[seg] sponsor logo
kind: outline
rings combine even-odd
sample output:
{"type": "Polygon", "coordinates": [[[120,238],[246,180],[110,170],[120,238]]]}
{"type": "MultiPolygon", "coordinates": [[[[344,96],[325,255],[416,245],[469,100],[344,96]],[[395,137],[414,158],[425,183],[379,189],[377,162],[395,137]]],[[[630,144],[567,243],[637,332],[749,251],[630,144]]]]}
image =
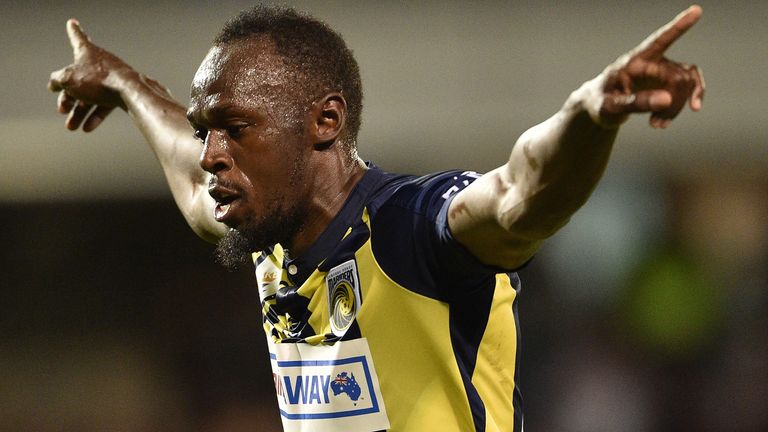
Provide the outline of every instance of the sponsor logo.
{"type": "Polygon", "coordinates": [[[260,299],[262,303],[269,297],[275,294],[279,286],[279,282],[282,270],[274,263],[272,259],[268,258],[257,265],[255,270],[259,291],[260,299]]]}
{"type": "Polygon", "coordinates": [[[316,360],[304,361],[279,361],[272,355],[278,371],[273,373],[273,378],[282,416],[288,419],[324,419],[365,415],[380,412],[380,404],[374,388],[374,382],[366,356],[358,356],[344,359],[321,361],[316,360]]]}
{"type": "Polygon", "coordinates": [[[343,336],[354,320],[361,305],[360,287],[355,260],[349,260],[331,269],[326,276],[326,283],[328,291],[328,298],[330,325],[332,332],[337,336],[343,336]]]}
{"type": "Polygon", "coordinates": [[[447,200],[461,190],[468,186],[472,182],[476,179],[481,177],[481,174],[474,171],[464,171],[459,175],[452,178],[454,183],[447,191],[443,193],[442,198],[447,200]]]}
{"type": "Polygon", "coordinates": [[[338,341],[332,345],[315,345],[296,343],[271,343],[268,339],[275,388],[282,421],[285,432],[334,432],[345,431],[368,432],[388,430],[390,426],[377,374],[366,337],[347,341],[338,341]]]}
{"type": "Polygon", "coordinates": [[[271,283],[275,281],[277,277],[277,273],[274,271],[266,271],[263,276],[262,281],[262,283],[267,284],[271,283]]]}
{"type": "Polygon", "coordinates": [[[346,394],[354,403],[358,400],[361,394],[361,389],[352,373],[342,372],[331,382],[330,386],[335,396],[342,394],[346,394]]]}

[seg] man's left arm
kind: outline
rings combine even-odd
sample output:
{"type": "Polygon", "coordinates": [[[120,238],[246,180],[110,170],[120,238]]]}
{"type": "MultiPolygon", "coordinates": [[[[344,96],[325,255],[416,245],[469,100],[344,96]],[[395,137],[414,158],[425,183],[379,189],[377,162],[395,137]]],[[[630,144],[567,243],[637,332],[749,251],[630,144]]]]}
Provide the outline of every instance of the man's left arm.
{"type": "Polygon", "coordinates": [[[544,122],[529,129],[517,141],[506,164],[486,174],[458,194],[451,203],[448,214],[448,223],[454,237],[483,263],[512,270],[525,263],[538,249],[543,241],[567,223],[573,213],[586,202],[605,169],[619,127],[631,113],[650,112],[650,125],[657,128],[666,128],[688,102],[693,111],[701,109],[704,90],[703,79],[697,67],[668,60],[663,54],[670,45],[698,21],[702,12],[700,7],[693,6],[651,35],[637,47],[611,64],[599,75],[572,93],[559,112],[544,122]]]}

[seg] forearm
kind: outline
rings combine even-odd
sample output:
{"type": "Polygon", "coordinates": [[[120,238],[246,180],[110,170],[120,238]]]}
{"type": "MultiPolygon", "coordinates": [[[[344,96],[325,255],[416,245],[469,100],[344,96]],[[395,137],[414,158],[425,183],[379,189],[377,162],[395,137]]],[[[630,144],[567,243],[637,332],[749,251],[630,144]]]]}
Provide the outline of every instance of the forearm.
{"type": "Polygon", "coordinates": [[[605,169],[618,128],[599,126],[590,115],[586,105],[593,102],[590,87],[599,83],[591,82],[572,93],[561,109],[554,116],[525,132],[514,146],[506,164],[484,175],[456,196],[449,212],[449,225],[456,239],[484,263],[505,268],[516,268],[528,260],[538,249],[544,240],[556,232],[588,198],[605,169]]]}
{"type": "Polygon", "coordinates": [[[213,219],[213,199],[207,194],[208,176],[198,164],[201,146],[187,120],[185,114],[185,108],[172,98],[168,92],[156,82],[132,70],[121,71],[110,78],[110,85],[114,85],[119,92],[125,109],[147,141],[160,163],[177,205],[191,228],[204,240],[214,242],[226,232],[226,227],[213,219]]]}
{"type": "Polygon", "coordinates": [[[496,216],[501,226],[518,237],[535,240],[543,239],[553,234],[569,220],[571,215],[586,202],[605,170],[618,129],[618,125],[601,125],[597,123],[595,105],[599,107],[601,100],[599,90],[603,80],[602,76],[587,83],[572,93],[560,111],[544,122],[526,131],[519,139],[513,148],[508,162],[498,173],[509,192],[503,196],[496,209],[496,216]]]}
{"type": "Polygon", "coordinates": [[[588,198],[605,170],[619,125],[632,113],[650,113],[649,123],[656,128],[666,128],[688,102],[693,111],[701,109],[704,92],[704,82],[698,67],[669,60],[663,55],[669,46],[698,21],[702,12],[700,7],[692,6],[607,67],[601,74],[572,93],[560,111],[549,119],[525,132],[516,143],[506,164],[488,173],[460,192],[451,203],[448,221],[455,238],[484,263],[513,268],[525,262],[538,248],[543,240],[555,233],[588,198]]]}

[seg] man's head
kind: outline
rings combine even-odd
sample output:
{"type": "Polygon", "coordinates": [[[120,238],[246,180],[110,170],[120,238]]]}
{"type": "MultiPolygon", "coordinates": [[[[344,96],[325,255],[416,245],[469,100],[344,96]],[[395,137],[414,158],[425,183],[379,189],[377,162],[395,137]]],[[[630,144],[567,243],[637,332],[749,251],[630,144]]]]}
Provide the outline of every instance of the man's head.
{"type": "Polygon", "coordinates": [[[210,192],[217,202],[215,217],[233,229],[219,244],[219,257],[226,265],[244,261],[250,252],[278,243],[285,245],[304,230],[316,192],[330,174],[326,169],[329,161],[340,160],[350,167],[357,161],[356,136],[360,123],[361,97],[359,72],[353,57],[341,38],[324,24],[289,9],[268,9],[260,7],[242,13],[225,26],[198,70],[193,81],[188,117],[203,145],[200,163],[205,170],[212,174],[210,192]]]}
{"type": "Polygon", "coordinates": [[[289,78],[282,89],[280,97],[290,99],[285,101],[297,107],[305,106],[332,92],[338,92],[347,104],[345,129],[338,140],[350,153],[352,161],[356,155],[356,138],[361,124],[362,102],[362,88],[359,69],[352,52],[346,45],[341,36],[324,23],[292,9],[272,8],[259,6],[242,12],[232,20],[228,21],[214,40],[215,46],[222,46],[248,40],[265,40],[270,42],[275,53],[283,59],[282,69],[273,72],[287,74],[289,78]]]}

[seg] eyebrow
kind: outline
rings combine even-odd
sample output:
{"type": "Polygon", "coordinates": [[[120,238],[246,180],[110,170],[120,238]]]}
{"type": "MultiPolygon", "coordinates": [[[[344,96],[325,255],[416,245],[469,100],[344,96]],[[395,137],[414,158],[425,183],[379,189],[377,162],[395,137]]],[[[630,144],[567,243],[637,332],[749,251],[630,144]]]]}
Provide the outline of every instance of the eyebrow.
{"type": "Polygon", "coordinates": [[[186,116],[187,120],[192,124],[196,123],[195,118],[198,116],[195,114],[204,114],[203,116],[204,118],[213,119],[229,114],[233,111],[235,112],[239,112],[239,110],[229,103],[223,103],[221,104],[215,105],[209,108],[204,108],[201,112],[200,110],[194,111],[187,111],[186,116]]]}

